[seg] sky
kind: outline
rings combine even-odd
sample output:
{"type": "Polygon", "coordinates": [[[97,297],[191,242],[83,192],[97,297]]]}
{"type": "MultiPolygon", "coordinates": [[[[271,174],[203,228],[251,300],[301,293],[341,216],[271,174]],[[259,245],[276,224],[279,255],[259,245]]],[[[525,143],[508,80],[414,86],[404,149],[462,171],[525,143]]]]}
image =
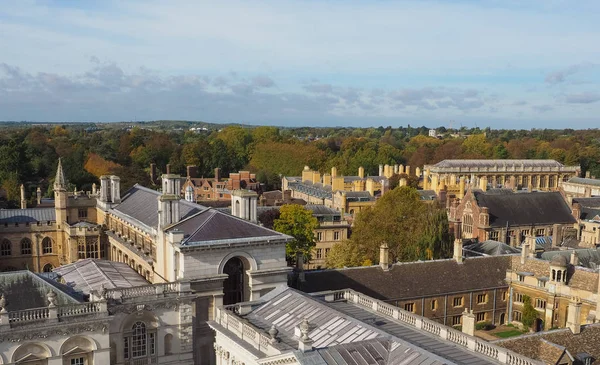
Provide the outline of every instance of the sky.
{"type": "Polygon", "coordinates": [[[600,124],[600,1],[519,0],[385,1],[332,0],[156,1],[0,0],[0,120],[51,122],[99,122],[167,119],[288,126],[407,126],[449,127],[472,126],[499,128],[599,128],[600,124]]]}

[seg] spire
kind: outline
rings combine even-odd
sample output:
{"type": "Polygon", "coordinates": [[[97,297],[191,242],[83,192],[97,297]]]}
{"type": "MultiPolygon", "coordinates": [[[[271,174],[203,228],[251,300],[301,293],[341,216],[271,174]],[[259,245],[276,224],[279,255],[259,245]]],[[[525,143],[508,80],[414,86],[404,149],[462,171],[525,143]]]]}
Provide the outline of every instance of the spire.
{"type": "Polygon", "coordinates": [[[66,183],[62,166],[61,158],[59,158],[58,163],[56,175],[54,183],[54,190],[58,191],[59,190],[65,190],[66,188],[66,183]]]}

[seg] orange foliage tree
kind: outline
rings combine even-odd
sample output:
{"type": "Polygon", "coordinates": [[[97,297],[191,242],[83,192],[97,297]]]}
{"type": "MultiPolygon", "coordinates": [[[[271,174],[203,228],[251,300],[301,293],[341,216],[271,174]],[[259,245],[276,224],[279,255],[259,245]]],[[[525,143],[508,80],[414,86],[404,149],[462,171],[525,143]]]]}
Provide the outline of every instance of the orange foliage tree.
{"type": "Polygon", "coordinates": [[[112,174],[114,170],[121,166],[120,165],[111,161],[109,161],[94,153],[90,153],[86,162],[84,166],[85,170],[97,177],[104,175],[112,174]]]}

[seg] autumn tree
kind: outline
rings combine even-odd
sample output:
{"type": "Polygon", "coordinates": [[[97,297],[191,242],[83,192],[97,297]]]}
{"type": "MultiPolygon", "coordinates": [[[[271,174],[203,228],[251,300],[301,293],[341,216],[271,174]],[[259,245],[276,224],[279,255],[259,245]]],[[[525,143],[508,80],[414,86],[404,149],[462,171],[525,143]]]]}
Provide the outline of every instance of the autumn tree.
{"type": "Polygon", "coordinates": [[[389,247],[390,261],[411,261],[419,259],[446,257],[450,238],[448,231],[447,217],[440,212],[440,208],[423,202],[415,188],[405,186],[396,188],[383,195],[373,207],[361,211],[356,218],[351,239],[335,246],[330,254],[331,258],[327,262],[328,267],[360,266],[367,260],[378,262],[380,245],[385,242],[389,247]]]}
{"type": "Polygon", "coordinates": [[[315,229],[318,228],[318,220],[313,216],[311,211],[300,205],[291,204],[281,206],[280,211],[280,217],[274,220],[274,230],[291,236],[295,239],[288,243],[286,247],[286,256],[289,263],[294,263],[296,260],[296,254],[302,254],[306,260],[310,260],[311,252],[315,245],[315,229]]]}
{"type": "Polygon", "coordinates": [[[104,175],[108,175],[112,174],[119,165],[111,161],[108,161],[103,158],[95,153],[90,153],[84,166],[85,170],[97,177],[104,175]]]}

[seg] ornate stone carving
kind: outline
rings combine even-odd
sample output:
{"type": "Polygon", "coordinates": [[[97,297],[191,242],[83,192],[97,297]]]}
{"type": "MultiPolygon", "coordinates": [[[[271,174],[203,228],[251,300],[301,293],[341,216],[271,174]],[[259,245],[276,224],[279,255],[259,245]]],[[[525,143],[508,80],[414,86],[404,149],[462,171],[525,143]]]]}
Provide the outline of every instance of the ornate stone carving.
{"type": "Polygon", "coordinates": [[[47,294],[48,306],[51,307],[56,307],[57,303],[57,295],[53,290],[49,290],[47,294]]]}
{"type": "Polygon", "coordinates": [[[0,311],[1,313],[5,313],[7,312],[6,307],[7,304],[6,301],[4,294],[3,293],[0,297],[0,311]]]}
{"type": "Polygon", "coordinates": [[[0,342],[20,342],[42,338],[42,339],[53,336],[68,336],[85,332],[96,332],[100,331],[105,332],[108,328],[108,322],[98,322],[94,323],[88,323],[68,326],[63,323],[59,326],[48,328],[32,328],[24,331],[20,331],[13,329],[10,333],[0,334],[0,342]]]}

